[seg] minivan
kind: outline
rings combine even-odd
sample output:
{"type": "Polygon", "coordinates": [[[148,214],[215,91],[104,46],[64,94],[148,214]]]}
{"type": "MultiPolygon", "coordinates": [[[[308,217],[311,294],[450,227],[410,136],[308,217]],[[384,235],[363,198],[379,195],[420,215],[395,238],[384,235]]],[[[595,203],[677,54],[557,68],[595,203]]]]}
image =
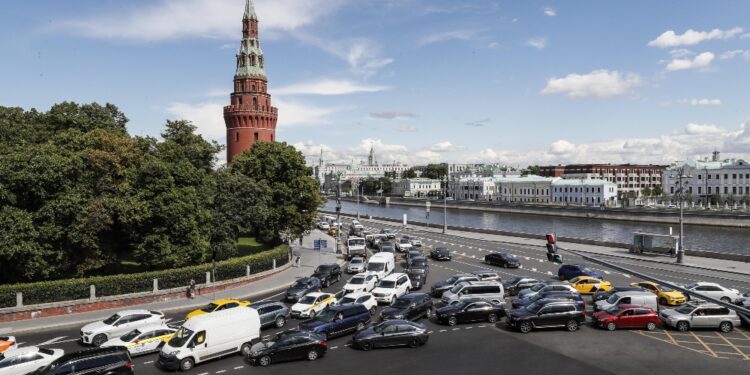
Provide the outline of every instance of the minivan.
{"type": "Polygon", "coordinates": [[[325,342],[331,338],[359,331],[365,328],[372,318],[368,308],[361,304],[347,304],[345,305],[333,306],[324,311],[315,318],[299,325],[299,330],[312,332],[322,336],[325,342]]]}
{"type": "Polygon", "coordinates": [[[395,257],[393,253],[382,252],[373,255],[368,262],[366,270],[366,274],[371,274],[376,276],[380,281],[395,270],[395,257]]]}
{"type": "Polygon", "coordinates": [[[448,291],[444,292],[441,298],[442,302],[449,304],[460,300],[472,298],[479,298],[490,301],[496,304],[504,304],[504,292],[502,284],[500,282],[490,281],[471,281],[469,282],[463,282],[456,285],[448,291]]]}
{"type": "Polygon", "coordinates": [[[648,307],[655,311],[658,310],[657,296],[651,292],[645,291],[621,291],[613,294],[605,300],[599,300],[594,303],[594,311],[601,311],[606,310],[614,305],[625,304],[648,307]]]}

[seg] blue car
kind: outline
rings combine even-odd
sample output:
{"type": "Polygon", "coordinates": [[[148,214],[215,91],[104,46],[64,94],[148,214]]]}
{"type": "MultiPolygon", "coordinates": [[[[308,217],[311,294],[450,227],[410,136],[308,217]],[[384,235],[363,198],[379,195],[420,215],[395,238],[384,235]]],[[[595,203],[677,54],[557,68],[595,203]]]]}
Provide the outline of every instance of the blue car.
{"type": "Polygon", "coordinates": [[[327,341],[331,338],[347,334],[354,333],[363,329],[371,322],[371,315],[368,309],[362,304],[345,304],[347,305],[333,306],[325,310],[319,315],[313,319],[299,325],[299,330],[312,332],[321,336],[327,341]]]}
{"type": "Polygon", "coordinates": [[[558,278],[562,281],[569,280],[576,277],[581,276],[587,276],[594,277],[600,279],[605,279],[602,275],[592,270],[585,265],[581,264],[575,264],[573,265],[563,265],[559,268],[558,273],[558,278]]]}

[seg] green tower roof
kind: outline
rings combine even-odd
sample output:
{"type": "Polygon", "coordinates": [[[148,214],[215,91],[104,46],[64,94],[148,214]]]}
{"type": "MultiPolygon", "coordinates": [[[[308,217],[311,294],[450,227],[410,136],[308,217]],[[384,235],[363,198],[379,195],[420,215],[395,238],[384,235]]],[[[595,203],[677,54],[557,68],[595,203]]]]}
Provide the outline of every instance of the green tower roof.
{"type": "Polygon", "coordinates": [[[257,16],[255,12],[254,5],[252,0],[246,0],[246,3],[244,15],[244,19],[258,19],[257,16]]]}

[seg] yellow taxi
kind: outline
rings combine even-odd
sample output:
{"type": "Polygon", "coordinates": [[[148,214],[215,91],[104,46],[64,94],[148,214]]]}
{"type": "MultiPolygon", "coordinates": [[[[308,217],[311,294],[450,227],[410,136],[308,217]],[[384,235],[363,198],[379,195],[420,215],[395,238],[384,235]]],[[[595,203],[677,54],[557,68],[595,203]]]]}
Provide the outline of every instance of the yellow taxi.
{"type": "Polygon", "coordinates": [[[6,351],[6,350],[15,349],[18,347],[15,337],[11,336],[0,336],[0,353],[6,351]]]}
{"type": "Polygon", "coordinates": [[[186,319],[189,319],[196,316],[209,313],[228,309],[240,306],[244,306],[245,307],[251,305],[250,301],[242,301],[235,299],[218,299],[213,301],[201,309],[197,309],[187,314],[186,319]]]}
{"type": "Polygon", "coordinates": [[[581,294],[592,294],[599,291],[610,291],[613,287],[611,282],[593,277],[589,276],[579,276],[574,278],[567,281],[569,283],[581,294]]]}
{"type": "Polygon", "coordinates": [[[677,305],[684,304],[687,299],[683,293],[661,285],[648,281],[643,281],[639,282],[630,283],[631,286],[640,287],[657,295],[659,305],[677,305]]]}

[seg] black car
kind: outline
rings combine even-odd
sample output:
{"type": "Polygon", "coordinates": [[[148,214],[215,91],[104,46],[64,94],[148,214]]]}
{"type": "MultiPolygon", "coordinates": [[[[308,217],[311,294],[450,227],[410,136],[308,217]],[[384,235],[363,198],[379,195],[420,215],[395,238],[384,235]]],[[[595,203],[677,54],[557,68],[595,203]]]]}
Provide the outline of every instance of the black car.
{"type": "Polygon", "coordinates": [[[459,323],[479,321],[487,321],[491,323],[497,322],[498,318],[505,315],[504,307],[499,304],[495,304],[480,298],[461,300],[455,304],[444,306],[436,310],[435,315],[439,323],[453,326],[459,323]]]}
{"type": "Polygon", "coordinates": [[[607,291],[600,291],[595,293],[592,297],[594,303],[597,301],[604,300],[608,299],[611,295],[618,292],[629,291],[644,291],[644,289],[640,287],[628,286],[618,286],[611,289],[607,291]]]}
{"type": "Polygon", "coordinates": [[[421,256],[423,255],[421,251],[421,250],[416,249],[412,249],[405,253],[404,254],[404,258],[408,265],[409,260],[415,257],[421,256]]]}
{"type": "Polygon", "coordinates": [[[526,307],[517,309],[510,310],[507,314],[506,322],[509,326],[517,329],[523,333],[527,333],[536,328],[543,328],[564,327],[571,332],[576,331],[579,327],[586,319],[585,311],[580,310],[577,306],[577,302],[568,300],[554,300],[542,299],[526,307]]]}
{"type": "Polygon", "coordinates": [[[467,281],[479,281],[479,277],[474,274],[457,274],[447,279],[437,282],[432,285],[430,294],[434,297],[441,297],[444,292],[451,289],[454,286],[460,282],[467,281]]]}
{"type": "Polygon", "coordinates": [[[521,266],[520,260],[516,257],[510,254],[506,253],[490,253],[484,257],[484,261],[486,264],[504,267],[505,268],[517,268],[521,266]]]}
{"type": "Polygon", "coordinates": [[[513,278],[502,281],[505,293],[509,296],[513,296],[518,295],[519,292],[524,289],[530,288],[542,282],[543,281],[532,278],[526,277],[513,277],[513,278]]]}
{"type": "Polygon", "coordinates": [[[384,234],[386,235],[388,239],[395,239],[397,235],[390,230],[388,229],[383,229],[379,232],[382,234],[384,234]]]}
{"type": "Polygon", "coordinates": [[[373,327],[361,331],[353,337],[352,347],[367,351],[373,348],[399,346],[408,346],[414,348],[423,345],[428,341],[429,335],[427,327],[423,324],[418,323],[405,320],[387,320],[373,327]]]}
{"type": "Polygon", "coordinates": [[[530,297],[514,299],[511,304],[513,309],[525,307],[537,301],[544,299],[550,299],[573,300],[578,302],[578,308],[584,310],[585,310],[585,302],[579,293],[570,291],[554,291],[540,292],[530,297]]]}
{"type": "Polygon", "coordinates": [[[277,337],[277,341],[263,342],[256,344],[252,347],[251,352],[245,359],[248,364],[253,365],[267,366],[273,363],[295,360],[300,360],[305,359],[313,361],[324,356],[327,351],[327,342],[318,335],[310,332],[292,332],[277,337]]]}
{"type": "Polygon", "coordinates": [[[430,296],[424,293],[409,293],[396,299],[393,304],[383,310],[380,316],[382,320],[389,320],[393,319],[400,320],[415,320],[423,317],[430,319],[432,315],[433,302],[430,296]]]}
{"type": "Polygon", "coordinates": [[[321,282],[318,278],[312,277],[308,277],[299,279],[287,289],[285,296],[285,300],[292,302],[296,302],[305,295],[311,292],[315,292],[321,290],[321,282]]]}
{"type": "Polygon", "coordinates": [[[451,256],[450,251],[445,247],[435,247],[430,253],[430,257],[435,260],[445,260],[449,261],[452,259],[451,256]]]}
{"type": "Polygon", "coordinates": [[[334,263],[329,264],[323,264],[318,266],[315,270],[312,276],[320,280],[323,287],[327,287],[334,283],[340,281],[342,275],[342,271],[339,265],[334,263]]]}
{"type": "Polygon", "coordinates": [[[388,241],[381,241],[378,245],[378,251],[380,252],[384,252],[384,251],[388,252],[395,253],[395,247],[392,242],[388,241]]]}
{"type": "Polygon", "coordinates": [[[424,269],[408,269],[404,272],[406,272],[408,276],[411,283],[411,290],[418,290],[422,288],[426,282],[427,278],[427,275],[424,269]]]}
{"type": "Polygon", "coordinates": [[[425,273],[429,273],[429,264],[427,258],[423,256],[415,256],[417,257],[410,258],[408,261],[407,265],[407,269],[420,269],[425,270],[425,273]]]}
{"type": "Polygon", "coordinates": [[[119,347],[109,347],[84,350],[66,354],[44,367],[32,373],[36,375],[52,375],[71,374],[74,372],[95,375],[133,375],[133,365],[127,349],[119,347]]]}

